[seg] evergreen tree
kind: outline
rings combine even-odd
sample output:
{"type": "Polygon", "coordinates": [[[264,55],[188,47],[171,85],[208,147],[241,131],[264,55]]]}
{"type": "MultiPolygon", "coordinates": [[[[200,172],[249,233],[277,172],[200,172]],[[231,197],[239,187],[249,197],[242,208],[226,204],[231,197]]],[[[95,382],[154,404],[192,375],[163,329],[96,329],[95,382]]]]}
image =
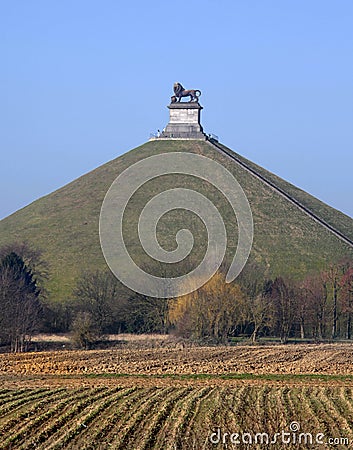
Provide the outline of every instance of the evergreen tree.
{"type": "Polygon", "coordinates": [[[1,330],[0,335],[1,343],[11,344],[10,345],[13,352],[24,351],[38,325],[42,309],[39,299],[40,292],[33,274],[18,254],[11,252],[2,259],[0,263],[0,322],[1,330]]]}

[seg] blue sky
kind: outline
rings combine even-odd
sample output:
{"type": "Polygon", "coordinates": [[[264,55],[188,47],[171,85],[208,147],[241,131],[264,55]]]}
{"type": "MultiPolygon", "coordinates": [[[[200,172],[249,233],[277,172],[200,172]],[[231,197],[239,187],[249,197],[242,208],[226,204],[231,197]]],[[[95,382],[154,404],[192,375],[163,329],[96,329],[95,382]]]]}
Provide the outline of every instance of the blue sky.
{"type": "Polygon", "coordinates": [[[285,0],[147,1],[112,1],[66,0],[56,1],[0,0],[0,180],[1,186],[0,219],[100,165],[147,141],[149,133],[165,126],[168,121],[168,105],[174,81],[180,81],[185,87],[201,89],[202,121],[205,131],[219,135],[221,142],[243,155],[353,217],[353,56],[353,2],[349,0],[285,0]]]}

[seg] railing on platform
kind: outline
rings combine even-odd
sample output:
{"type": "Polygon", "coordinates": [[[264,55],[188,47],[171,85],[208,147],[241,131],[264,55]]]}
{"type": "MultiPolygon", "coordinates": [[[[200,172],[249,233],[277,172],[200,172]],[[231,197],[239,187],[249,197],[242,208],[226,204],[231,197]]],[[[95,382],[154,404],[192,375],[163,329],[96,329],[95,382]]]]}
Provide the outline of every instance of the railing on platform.
{"type": "Polygon", "coordinates": [[[214,141],[219,142],[219,137],[216,135],[212,133],[208,134],[208,136],[209,140],[213,140],[214,141]]]}

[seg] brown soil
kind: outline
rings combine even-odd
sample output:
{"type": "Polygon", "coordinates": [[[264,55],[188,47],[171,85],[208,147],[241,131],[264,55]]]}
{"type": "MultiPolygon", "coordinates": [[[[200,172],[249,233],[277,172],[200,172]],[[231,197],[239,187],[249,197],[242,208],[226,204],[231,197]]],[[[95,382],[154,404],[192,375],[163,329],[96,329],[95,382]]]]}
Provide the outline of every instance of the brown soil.
{"type": "Polygon", "coordinates": [[[323,344],[319,345],[262,346],[210,347],[135,349],[121,349],[90,351],[57,351],[36,353],[14,354],[0,354],[0,375],[68,375],[91,374],[116,374],[147,375],[180,374],[225,374],[236,373],[259,374],[314,374],[353,375],[353,346],[348,344],[323,344]]]}

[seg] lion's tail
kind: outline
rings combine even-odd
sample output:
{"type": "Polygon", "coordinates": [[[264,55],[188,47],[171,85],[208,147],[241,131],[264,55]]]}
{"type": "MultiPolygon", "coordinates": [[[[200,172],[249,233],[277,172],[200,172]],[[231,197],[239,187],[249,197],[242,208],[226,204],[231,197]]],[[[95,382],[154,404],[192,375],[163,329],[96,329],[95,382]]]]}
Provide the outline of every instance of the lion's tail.
{"type": "Polygon", "coordinates": [[[195,94],[198,98],[201,94],[201,91],[199,90],[195,90],[195,94]]]}

